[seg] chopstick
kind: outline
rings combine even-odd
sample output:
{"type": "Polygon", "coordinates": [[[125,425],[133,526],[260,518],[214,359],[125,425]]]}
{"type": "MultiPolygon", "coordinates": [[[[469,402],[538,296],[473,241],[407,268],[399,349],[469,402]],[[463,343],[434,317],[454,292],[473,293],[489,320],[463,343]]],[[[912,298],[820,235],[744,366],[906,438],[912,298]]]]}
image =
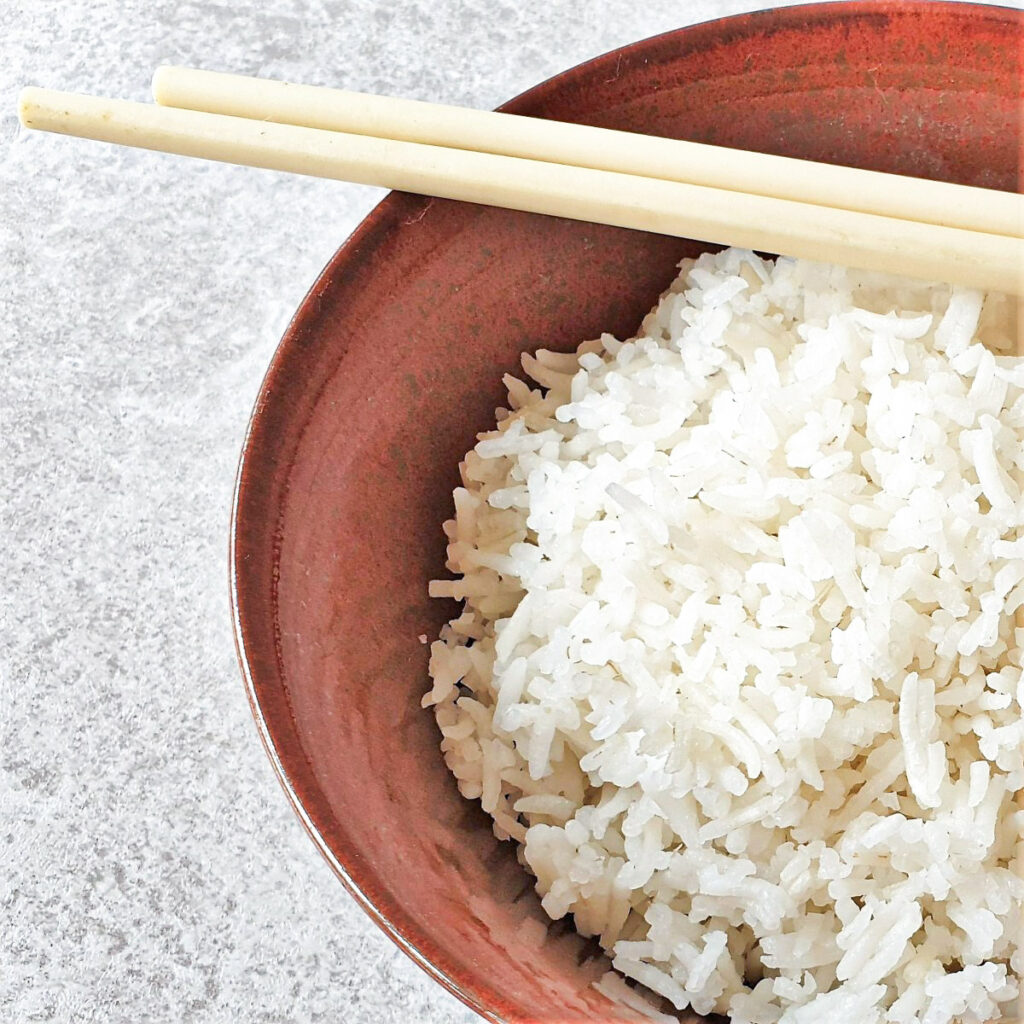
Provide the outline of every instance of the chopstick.
{"type": "Polygon", "coordinates": [[[1018,294],[1024,293],[1024,238],[969,230],[624,173],[257,120],[247,118],[30,88],[21,93],[20,116],[26,127],[172,153],[372,185],[445,198],[677,236],[1018,294]]]}
{"type": "Polygon", "coordinates": [[[698,185],[995,234],[1024,236],[1024,200],[1017,194],[689,142],[577,124],[175,66],[161,66],[153,75],[152,92],[157,104],[294,125],[544,161],[698,185]]]}

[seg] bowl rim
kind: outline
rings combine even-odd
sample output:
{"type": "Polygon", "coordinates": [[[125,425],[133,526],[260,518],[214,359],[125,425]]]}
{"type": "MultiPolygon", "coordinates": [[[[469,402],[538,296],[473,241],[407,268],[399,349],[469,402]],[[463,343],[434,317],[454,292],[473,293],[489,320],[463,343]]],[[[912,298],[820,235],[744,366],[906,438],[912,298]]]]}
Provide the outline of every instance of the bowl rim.
{"type": "MultiPolygon", "coordinates": [[[[344,861],[333,851],[298,789],[319,787],[301,748],[282,754],[279,748],[289,743],[264,707],[260,692],[283,689],[280,676],[261,680],[254,671],[248,638],[256,616],[248,596],[261,582],[248,567],[242,544],[240,523],[258,509],[262,497],[252,480],[260,454],[265,414],[317,299],[344,265],[375,249],[377,243],[422,203],[422,197],[394,191],[388,193],[342,242],[306,292],[281,337],[262,380],[245,430],[235,477],[230,514],[228,572],[231,620],[238,663],[257,732],[284,793],[310,839],[363,911],[414,962],[445,989],[491,1024],[512,1024],[482,1002],[472,979],[450,975],[419,948],[432,944],[410,921],[396,922],[368,897],[344,861]],[[311,778],[302,786],[295,775],[304,770],[311,778]]],[[[858,17],[890,13],[947,16],[1022,24],[1024,11],[1007,5],[946,0],[822,0],[778,8],[763,8],[687,25],[625,44],[566,69],[524,91],[499,106],[497,110],[527,114],[572,80],[611,69],[625,54],[652,58],[684,41],[689,48],[699,48],[727,36],[748,34],[766,26],[780,31],[798,24],[826,24],[858,17]]],[[[275,637],[275,649],[280,660],[280,645],[275,637]]]]}

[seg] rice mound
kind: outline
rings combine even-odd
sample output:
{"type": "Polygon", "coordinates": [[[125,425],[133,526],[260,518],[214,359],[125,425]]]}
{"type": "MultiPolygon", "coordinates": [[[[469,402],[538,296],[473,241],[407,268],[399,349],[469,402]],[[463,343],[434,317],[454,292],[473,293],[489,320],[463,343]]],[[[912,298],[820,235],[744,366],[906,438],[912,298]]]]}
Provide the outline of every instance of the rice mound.
{"type": "Polygon", "coordinates": [[[509,406],[463,461],[453,520],[445,524],[451,580],[433,582],[430,594],[465,602],[431,647],[431,693],[446,759],[464,797],[480,800],[500,838],[514,838],[553,920],[572,913],[580,933],[597,936],[618,970],[679,1008],[728,1014],[735,1024],[982,1024],[1019,1009],[1022,822],[1015,798],[1024,785],[1024,685],[1013,611],[1024,602],[1024,362],[992,353],[1011,350],[1012,303],[1005,297],[730,249],[681,264],[682,272],[629,342],[606,335],[571,354],[526,354],[523,368],[539,388],[506,376],[509,406]]]}

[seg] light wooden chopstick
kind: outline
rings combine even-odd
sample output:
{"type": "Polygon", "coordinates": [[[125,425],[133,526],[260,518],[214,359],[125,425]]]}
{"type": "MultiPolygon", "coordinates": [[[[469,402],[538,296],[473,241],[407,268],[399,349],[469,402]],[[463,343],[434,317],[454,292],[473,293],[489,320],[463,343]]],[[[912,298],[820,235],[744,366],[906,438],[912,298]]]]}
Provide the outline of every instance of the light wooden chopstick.
{"type": "Polygon", "coordinates": [[[1024,235],[1024,201],[1020,195],[992,190],[576,124],[182,67],[162,66],[153,74],[152,95],[160,105],[212,112],[274,122],[545,161],[699,185],[995,234],[1024,235]]]}
{"type": "Polygon", "coordinates": [[[613,171],[246,118],[28,88],[21,95],[20,118],[27,127],[185,155],[361,183],[458,200],[666,234],[1019,294],[1024,293],[1024,240],[1020,236],[979,231],[613,171]]]}

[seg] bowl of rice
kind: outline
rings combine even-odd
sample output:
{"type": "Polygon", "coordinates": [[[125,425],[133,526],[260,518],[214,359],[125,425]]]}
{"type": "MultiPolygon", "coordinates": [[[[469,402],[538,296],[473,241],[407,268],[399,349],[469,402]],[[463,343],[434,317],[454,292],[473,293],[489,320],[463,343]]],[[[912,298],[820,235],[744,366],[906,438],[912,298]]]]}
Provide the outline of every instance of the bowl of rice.
{"type": "MultiPolygon", "coordinates": [[[[1019,1016],[1024,695],[1018,609],[1024,608],[1024,365],[1014,357],[1018,310],[1000,295],[589,224],[393,193],[337,252],[300,307],[269,368],[244,446],[233,517],[232,580],[239,654],[260,734],[290,799],[314,842],[364,909],[424,970],[493,1022],[695,1021],[714,1014],[738,1024],[985,1024],[1019,1016]]],[[[511,112],[1015,191],[1019,183],[1022,15],[1015,10],[962,3],[817,4],[726,19],[643,41],[570,70],[508,103],[511,112]]]]}

